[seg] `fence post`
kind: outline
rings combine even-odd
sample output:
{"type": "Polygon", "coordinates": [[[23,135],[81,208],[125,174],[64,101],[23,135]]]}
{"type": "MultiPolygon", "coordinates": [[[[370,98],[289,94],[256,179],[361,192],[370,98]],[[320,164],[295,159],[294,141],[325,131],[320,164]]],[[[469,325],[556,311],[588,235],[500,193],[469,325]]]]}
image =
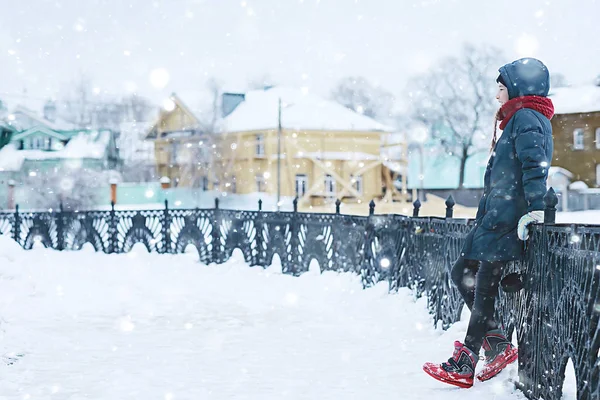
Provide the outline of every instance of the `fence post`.
{"type": "Polygon", "coordinates": [[[212,262],[217,264],[221,263],[221,250],[220,227],[220,220],[219,201],[218,196],[215,200],[215,207],[213,213],[212,230],[211,235],[212,241],[212,262]]]}
{"type": "Polygon", "coordinates": [[[544,215],[544,224],[546,225],[555,223],[556,213],[556,206],[558,203],[558,198],[552,186],[547,192],[543,198],[545,206],[544,215]]]}
{"type": "Polygon", "coordinates": [[[447,208],[446,209],[446,218],[453,218],[453,208],[455,205],[456,204],[451,194],[450,194],[447,199],[445,203],[447,208]]]}
{"type": "Polygon", "coordinates": [[[61,201],[59,205],[59,210],[57,216],[56,222],[57,236],[57,250],[61,251],[64,250],[64,211],[63,204],[61,201]]]}
{"type": "Polygon", "coordinates": [[[118,252],[117,245],[118,241],[118,237],[117,224],[115,212],[115,203],[111,201],[111,209],[109,215],[109,241],[108,252],[109,254],[118,252]]]}
{"type": "Polygon", "coordinates": [[[168,203],[168,199],[165,199],[164,204],[165,204],[163,220],[162,232],[163,238],[163,253],[171,253],[172,251],[171,245],[170,228],[171,221],[170,218],[168,203]]]}
{"type": "Polygon", "coordinates": [[[291,270],[288,272],[295,276],[300,276],[300,260],[298,246],[299,248],[299,225],[297,212],[298,196],[293,201],[293,212],[292,217],[290,221],[290,232],[291,238],[290,242],[291,250],[291,270]]]}
{"type": "Polygon", "coordinates": [[[414,208],[413,209],[413,217],[419,217],[419,212],[421,207],[421,203],[418,198],[413,204],[414,208]]]}
{"type": "Polygon", "coordinates": [[[376,279],[375,274],[375,258],[373,253],[372,244],[375,239],[375,226],[373,220],[375,205],[374,200],[371,200],[369,204],[369,216],[366,224],[365,231],[364,248],[363,261],[360,272],[363,288],[371,287],[374,284],[376,279]]]}
{"type": "Polygon", "coordinates": [[[14,220],[14,224],[13,237],[16,242],[20,244],[21,244],[19,239],[20,235],[20,221],[19,210],[19,206],[17,203],[15,206],[14,220]]]}
{"type": "Polygon", "coordinates": [[[262,267],[266,267],[264,260],[263,253],[263,235],[262,237],[263,232],[262,211],[262,201],[260,198],[258,201],[258,209],[257,218],[255,222],[256,236],[255,235],[256,245],[256,258],[253,265],[258,265],[262,267]]]}
{"type": "Polygon", "coordinates": [[[335,203],[336,209],[336,214],[340,214],[340,210],[341,200],[338,198],[335,203]]]}

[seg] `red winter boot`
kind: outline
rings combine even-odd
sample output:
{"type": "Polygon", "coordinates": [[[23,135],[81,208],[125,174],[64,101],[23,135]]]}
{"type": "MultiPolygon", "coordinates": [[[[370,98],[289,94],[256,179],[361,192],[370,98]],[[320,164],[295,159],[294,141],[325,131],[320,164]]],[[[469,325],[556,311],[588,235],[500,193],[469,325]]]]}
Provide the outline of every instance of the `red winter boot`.
{"type": "Polygon", "coordinates": [[[518,356],[518,350],[510,343],[501,330],[497,329],[489,332],[486,335],[483,342],[483,348],[485,352],[485,362],[483,370],[477,374],[477,378],[481,381],[485,381],[492,378],[498,374],[507,366],[517,360],[518,356]]]}
{"type": "Polygon", "coordinates": [[[439,381],[463,388],[470,388],[473,384],[475,368],[478,358],[473,352],[457,340],[454,344],[455,347],[453,355],[447,362],[441,364],[427,363],[423,364],[423,370],[428,374],[439,381]]]}

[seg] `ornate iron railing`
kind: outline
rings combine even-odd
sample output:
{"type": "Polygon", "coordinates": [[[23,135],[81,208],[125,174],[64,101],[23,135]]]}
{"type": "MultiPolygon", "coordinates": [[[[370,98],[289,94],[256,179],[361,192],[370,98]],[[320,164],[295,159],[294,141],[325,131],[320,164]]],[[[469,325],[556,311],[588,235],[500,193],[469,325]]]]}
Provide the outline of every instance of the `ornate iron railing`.
{"type": "MultiPolygon", "coordinates": [[[[341,215],[338,201],[335,214],[316,214],[298,213],[296,200],[293,212],[263,212],[260,200],[257,211],[221,210],[217,198],[214,209],[170,209],[167,202],[163,210],[118,211],[112,207],[110,211],[71,212],[60,209],[52,212],[9,212],[0,212],[0,234],[11,235],[24,249],[30,249],[36,242],[58,250],[78,250],[88,242],[98,251],[109,253],[127,253],[135,243],[141,243],[150,251],[161,253],[182,253],[189,244],[196,248],[202,263],[222,263],[230,257],[234,249],[239,248],[250,266],[269,266],[275,254],[279,255],[284,273],[299,275],[308,270],[311,260],[317,260],[321,269],[359,273],[365,288],[382,281],[388,282],[390,292],[404,286],[413,289],[417,296],[425,294],[434,323],[446,328],[459,319],[464,302],[450,280],[450,270],[472,225],[472,220],[452,218],[454,202],[451,196],[447,200],[446,218],[419,217],[420,203],[416,200],[412,217],[396,215],[374,215],[375,203],[369,203],[369,217],[341,215]]],[[[579,399],[600,399],[600,332],[598,326],[600,311],[600,226],[554,225],[557,197],[551,189],[546,196],[546,222],[532,229],[525,260],[509,264],[509,272],[520,272],[524,288],[516,293],[500,293],[498,313],[510,335],[516,333],[519,346],[519,381],[515,384],[531,399],[560,399],[567,361],[571,359],[575,369],[579,399]]]]}

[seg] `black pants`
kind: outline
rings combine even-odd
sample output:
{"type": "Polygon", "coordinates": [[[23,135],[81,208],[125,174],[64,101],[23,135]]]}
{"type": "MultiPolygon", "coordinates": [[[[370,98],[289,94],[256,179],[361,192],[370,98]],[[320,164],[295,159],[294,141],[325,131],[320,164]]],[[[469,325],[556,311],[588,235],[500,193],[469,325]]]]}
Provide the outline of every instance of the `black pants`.
{"type": "Polygon", "coordinates": [[[477,355],[480,351],[486,332],[496,329],[499,327],[494,317],[495,311],[495,300],[498,294],[498,289],[505,263],[500,261],[496,262],[467,260],[461,256],[456,262],[452,270],[451,277],[461,294],[467,307],[472,311],[464,344],[477,355]]]}

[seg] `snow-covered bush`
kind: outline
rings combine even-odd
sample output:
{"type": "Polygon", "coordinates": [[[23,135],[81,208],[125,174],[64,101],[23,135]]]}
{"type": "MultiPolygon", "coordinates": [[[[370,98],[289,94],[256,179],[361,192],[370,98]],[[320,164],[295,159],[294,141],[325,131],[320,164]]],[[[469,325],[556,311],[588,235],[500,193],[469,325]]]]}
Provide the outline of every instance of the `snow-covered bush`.
{"type": "Polygon", "coordinates": [[[62,201],[63,208],[70,211],[90,209],[102,202],[103,193],[108,193],[110,177],[114,177],[115,171],[100,171],[83,168],[77,169],[61,168],[56,171],[31,173],[19,183],[21,194],[19,201],[20,207],[27,209],[58,209],[62,201]]]}

